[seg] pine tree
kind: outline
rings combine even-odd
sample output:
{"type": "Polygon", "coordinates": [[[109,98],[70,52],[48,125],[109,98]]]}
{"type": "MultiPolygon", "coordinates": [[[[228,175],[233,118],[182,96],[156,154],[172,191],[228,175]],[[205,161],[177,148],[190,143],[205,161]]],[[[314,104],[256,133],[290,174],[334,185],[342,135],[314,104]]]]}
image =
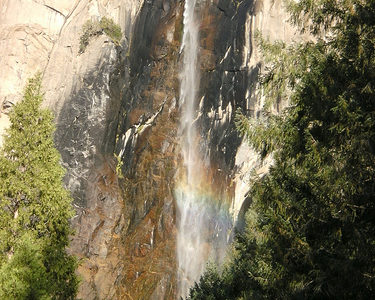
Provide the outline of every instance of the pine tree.
{"type": "Polygon", "coordinates": [[[73,215],[70,193],[63,187],[62,181],[64,174],[64,170],[60,164],[60,156],[54,145],[53,139],[54,127],[52,112],[41,108],[43,97],[41,90],[41,78],[39,74],[29,80],[24,92],[23,100],[15,105],[10,115],[11,126],[6,132],[2,149],[0,149],[0,291],[1,299],[60,299],[74,299],[77,290],[78,280],[75,274],[76,264],[76,259],[65,252],[71,232],[69,220],[73,215]]]}
{"type": "Polygon", "coordinates": [[[375,67],[375,2],[368,0],[302,0],[297,2],[287,1],[293,23],[314,35],[314,40],[290,46],[280,43],[272,44],[260,38],[261,46],[269,63],[260,82],[267,98],[289,97],[290,105],[281,115],[275,116],[270,115],[258,126],[242,116],[238,116],[238,127],[248,138],[253,147],[262,153],[262,157],[273,154],[274,162],[268,175],[255,181],[251,191],[253,203],[247,214],[247,226],[245,232],[238,236],[230,261],[223,270],[214,276],[211,270],[191,292],[191,299],[206,299],[210,292],[201,297],[202,286],[214,278],[216,282],[210,282],[210,286],[218,287],[225,296],[217,299],[371,299],[375,291],[375,67]]]}

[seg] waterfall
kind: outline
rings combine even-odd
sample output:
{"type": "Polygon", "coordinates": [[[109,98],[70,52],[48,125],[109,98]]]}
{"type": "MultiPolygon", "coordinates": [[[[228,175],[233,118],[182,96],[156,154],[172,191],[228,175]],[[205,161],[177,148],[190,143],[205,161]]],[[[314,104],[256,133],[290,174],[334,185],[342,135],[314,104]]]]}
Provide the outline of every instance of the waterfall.
{"type": "Polygon", "coordinates": [[[181,49],[183,56],[183,63],[180,75],[180,102],[181,118],[179,131],[181,148],[184,163],[182,175],[175,191],[179,219],[177,221],[178,232],[177,241],[177,262],[178,298],[187,296],[189,289],[194,282],[198,280],[203,271],[208,260],[220,261],[224,254],[227,243],[227,233],[231,226],[229,215],[221,209],[221,203],[213,191],[210,175],[210,166],[208,160],[202,158],[207,150],[203,148],[197,126],[197,93],[199,89],[199,69],[198,65],[199,43],[199,37],[198,22],[196,14],[196,9],[197,0],[185,0],[183,20],[184,28],[181,49]]]}

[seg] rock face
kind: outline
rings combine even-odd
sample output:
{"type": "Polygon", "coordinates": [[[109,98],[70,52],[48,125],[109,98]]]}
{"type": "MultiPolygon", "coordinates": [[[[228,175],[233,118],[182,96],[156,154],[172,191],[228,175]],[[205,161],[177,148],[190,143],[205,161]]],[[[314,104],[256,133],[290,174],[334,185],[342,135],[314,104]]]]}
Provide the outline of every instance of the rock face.
{"type": "MultiPolygon", "coordinates": [[[[173,191],[181,160],[178,137],[179,117],[179,73],[181,62],[180,46],[183,29],[183,0],[79,0],[75,1],[39,0],[0,1],[0,68],[5,71],[0,74],[0,134],[7,123],[7,113],[11,104],[20,100],[26,79],[39,70],[43,72],[43,86],[45,90],[45,105],[54,111],[57,125],[56,142],[67,171],[65,183],[72,193],[77,213],[72,222],[76,232],[71,244],[70,251],[83,259],[79,269],[82,279],[79,297],[83,299],[176,299],[176,221],[178,217],[173,191]],[[109,17],[122,27],[123,37],[120,45],[116,45],[105,35],[93,37],[84,53],[79,54],[79,43],[83,24],[88,20],[97,20],[104,16],[109,17]]],[[[256,29],[273,38],[294,39],[294,32],[286,23],[286,16],[281,6],[281,0],[234,1],[230,0],[200,0],[198,5],[200,24],[200,46],[199,50],[201,77],[197,122],[206,151],[203,155],[210,161],[213,184],[217,191],[230,201],[233,216],[241,215],[250,201],[245,201],[250,173],[255,168],[259,175],[265,173],[270,162],[260,162],[257,156],[242,140],[235,128],[234,117],[238,108],[252,117],[257,117],[260,104],[253,87],[262,64],[253,36],[256,29]]]]}
{"type": "Polygon", "coordinates": [[[5,0],[0,2],[0,51],[1,55],[0,60],[1,71],[0,76],[0,134],[2,135],[3,129],[9,125],[7,118],[5,115],[9,108],[22,97],[22,91],[27,79],[38,71],[42,71],[48,62],[49,54],[55,42],[58,38],[60,30],[64,22],[65,18],[61,10],[67,15],[72,7],[72,1],[61,1],[57,8],[48,2],[58,2],[56,1],[45,1],[46,3],[35,1],[19,0],[15,1],[11,0],[5,0]]]}

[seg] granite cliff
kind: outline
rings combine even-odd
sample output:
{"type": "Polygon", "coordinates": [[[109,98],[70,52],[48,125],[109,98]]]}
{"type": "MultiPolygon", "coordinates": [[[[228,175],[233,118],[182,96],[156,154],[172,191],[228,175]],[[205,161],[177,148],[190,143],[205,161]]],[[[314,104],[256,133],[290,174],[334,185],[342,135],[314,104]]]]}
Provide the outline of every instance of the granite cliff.
{"type": "MultiPolygon", "coordinates": [[[[0,76],[0,133],[7,124],[7,113],[20,98],[25,81],[38,70],[42,72],[46,106],[54,111],[57,125],[56,142],[67,171],[65,182],[73,195],[77,214],[72,221],[76,234],[72,238],[70,251],[83,259],[79,269],[82,279],[79,297],[83,299],[176,299],[176,223],[179,216],[174,198],[174,186],[181,161],[178,136],[179,113],[179,74],[181,66],[181,41],[183,30],[183,1],[161,0],[80,0],[74,1],[34,0],[0,1],[0,49],[1,53],[0,66],[3,71],[0,76]],[[84,53],[79,54],[79,43],[83,24],[88,20],[96,20],[102,17],[111,17],[121,28],[124,36],[118,46],[108,36],[101,35],[92,39],[84,53]]],[[[216,194],[224,195],[229,202],[234,220],[240,217],[248,202],[246,198],[250,173],[254,168],[259,175],[267,172],[268,162],[262,162],[240,137],[234,126],[234,116],[238,108],[252,117],[257,117],[262,99],[253,91],[261,66],[261,58],[253,40],[256,29],[272,38],[293,39],[295,33],[287,23],[281,0],[211,0],[200,0],[197,6],[199,13],[199,46],[200,85],[197,123],[201,141],[207,150],[204,156],[210,163],[210,179],[216,194]]]]}

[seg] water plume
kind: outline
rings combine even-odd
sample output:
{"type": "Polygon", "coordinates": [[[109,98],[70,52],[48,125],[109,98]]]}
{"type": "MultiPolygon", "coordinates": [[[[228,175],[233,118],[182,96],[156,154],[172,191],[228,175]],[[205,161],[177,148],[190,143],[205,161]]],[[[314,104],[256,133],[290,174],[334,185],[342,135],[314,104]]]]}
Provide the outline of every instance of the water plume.
{"type": "Polygon", "coordinates": [[[177,201],[178,217],[177,223],[178,231],[177,241],[178,287],[178,298],[187,296],[189,289],[194,282],[198,280],[203,271],[208,260],[220,261],[224,255],[228,239],[228,232],[231,227],[229,214],[220,196],[215,193],[213,188],[209,161],[202,158],[207,150],[202,148],[197,126],[197,105],[196,100],[199,89],[199,71],[198,67],[199,41],[199,26],[197,18],[197,0],[185,0],[183,20],[184,28],[181,49],[183,60],[180,76],[180,104],[181,116],[179,132],[181,149],[183,158],[183,166],[180,178],[175,190],[175,196],[177,201]]]}

